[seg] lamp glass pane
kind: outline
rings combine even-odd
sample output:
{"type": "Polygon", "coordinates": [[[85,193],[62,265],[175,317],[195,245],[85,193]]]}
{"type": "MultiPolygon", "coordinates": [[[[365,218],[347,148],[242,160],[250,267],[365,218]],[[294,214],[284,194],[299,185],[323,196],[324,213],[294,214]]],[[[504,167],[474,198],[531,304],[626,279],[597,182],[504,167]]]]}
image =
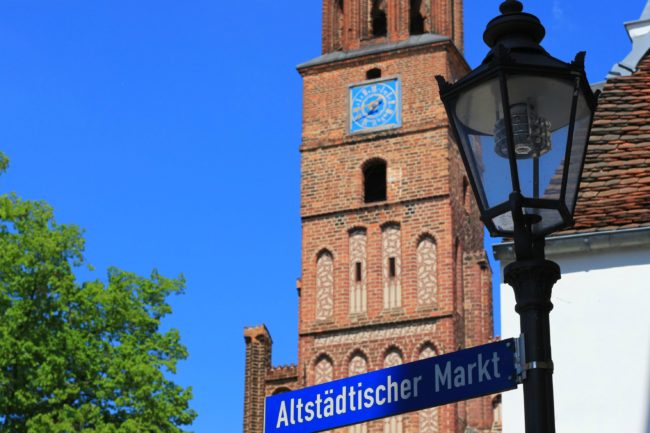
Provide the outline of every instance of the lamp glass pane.
{"type": "MultiPolygon", "coordinates": [[[[507,79],[515,152],[517,163],[520,187],[522,195],[527,198],[552,200],[558,202],[561,197],[562,182],[564,171],[564,159],[566,154],[569,128],[575,86],[575,82],[540,76],[520,75],[509,75],[507,79]]],[[[562,215],[556,209],[526,208],[524,213],[537,215],[542,219],[533,226],[533,233],[540,233],[552,227],[561,226],[563,222],[562,215]]]]}
{"type": "Polygon", "coordinates": [[[514,233],[514,223],[511,211],[508,211],[504,213],[497,216],[492,219],[494,226],[501,232],[514,233]]]}
{"type": "Polygon", "coordinates": [[[593,113],[590,108],[583,93],[581,91],[578,98],[578,102],[573,138],[573,142],[571,151],[568,172],[565,202],[568,210],[573,215],[575,211],[576,202],[585,153],[587,149],[589,131],[592,121],[593,113]]]}
{"type": "Polygon", "coordinates": [[[494,78],[464,91],[451,105],[455,125],[460,137],[462,146],[470,167],[472,177],[478,190],[479,200],[483,211],[499,204],[508,201],[509,195],[513,188],[508,159],[495,153],[495,127],[497,119],[502,118],[502,109],[499,80],[494,78]]]}

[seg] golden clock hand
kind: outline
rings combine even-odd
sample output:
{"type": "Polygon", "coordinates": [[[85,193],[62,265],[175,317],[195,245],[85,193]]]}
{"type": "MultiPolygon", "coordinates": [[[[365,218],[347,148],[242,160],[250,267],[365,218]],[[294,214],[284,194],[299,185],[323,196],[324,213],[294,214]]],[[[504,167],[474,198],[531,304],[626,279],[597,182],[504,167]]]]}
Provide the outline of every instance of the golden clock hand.
{"type": "Polygon", "coordinates": [[[358,121],[370,115],[370,114],[374,114],[374,110],[380,105],[381,105],[383,101],[379,99],[371,103],[365,105],[361,108],[366,108],[367,106],[374,105],[369,109],[367,113],[355,119],[355,121],[358,121]]]}
{"type": "Polygon", "coordinates": [[[377,104],[380,103],[380,100],[378,99],[371,102],[365,104],[360,107],[356,108],[355,111],[363,110],[369,107],[370,107],[370,110],[374,109],[377,104]]]}
{"type": "Polygon", "coordinates": [[[382,102],[380,99],[378,99],[372,103],[369,112],[372,112],[377,109],[382,102]]]}

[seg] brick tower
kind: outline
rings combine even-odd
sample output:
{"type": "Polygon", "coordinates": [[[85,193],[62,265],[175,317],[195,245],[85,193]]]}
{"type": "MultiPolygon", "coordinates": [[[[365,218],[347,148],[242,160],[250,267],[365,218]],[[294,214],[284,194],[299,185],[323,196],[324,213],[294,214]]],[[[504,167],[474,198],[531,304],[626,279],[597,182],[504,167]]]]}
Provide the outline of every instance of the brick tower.
{"type": "MultiPolygon", "coordinates": [[[[261,403],[263,396],[295,389],[486,343],[492,338],[491,273],[483,246],[483,230],[438,93],[435,75],[440,74],[452,81],[469,71],[462,54],[462,0],[323,0],[323,55],[298,67],[304,81],[301,199],[302,235],[302,276],[299,286],[299,364],[276,368],[270,365],[271,338],[265,327],[246,329],[247,356],[244,433],[262,433],[261,403]]],[[[344,433],[458,433],[468,431],[490,431],[493,427],[493,400],[488,397],[340,429],[344,433]]]]}

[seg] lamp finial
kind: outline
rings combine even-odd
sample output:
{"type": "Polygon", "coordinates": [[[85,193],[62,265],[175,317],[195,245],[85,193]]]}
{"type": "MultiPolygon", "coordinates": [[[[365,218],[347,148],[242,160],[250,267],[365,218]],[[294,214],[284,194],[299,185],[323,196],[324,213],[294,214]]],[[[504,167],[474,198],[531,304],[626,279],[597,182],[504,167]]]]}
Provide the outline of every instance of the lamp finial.
{"type": "Polygon", "coordinates": [[[505,0],[500,6],[500,10],[502,14],[519,13],[523,11],[523,5],[520,1],[516,0],[505,0]]]}
{"type": "Polygon", "coordinates": [[[484,40],[490,48],[494,48],[497,44],[502,43],[508,48],[523,48],[537,50],[543,50],[539,45],[545,35],[545,30],[541,23],[537,17],[528,13],[523,12],[523,5],[521,1],[517,0],[505,0],[500,6],[500,10],[502,14],[494,18],[488,25],[484,34],[484,40]]]}

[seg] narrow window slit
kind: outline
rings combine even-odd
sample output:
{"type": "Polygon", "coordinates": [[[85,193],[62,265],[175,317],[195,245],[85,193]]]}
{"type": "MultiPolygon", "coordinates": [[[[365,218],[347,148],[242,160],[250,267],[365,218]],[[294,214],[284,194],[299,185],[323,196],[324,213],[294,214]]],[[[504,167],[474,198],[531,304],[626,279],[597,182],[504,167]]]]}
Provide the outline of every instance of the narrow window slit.
{"type": "Polygon", "coordinates": [[[390,278],[395,278],[396,276],[396,258],[394,257],[390,257],[389,260],[389,274],[390,278]]]}
{"type": "Polygon", "coordinates": [[[362,263],[360,262],[356,262],[355,267],[355,278],[356,282],[361,282],[362,280],[362,263]]]}
{"type": "Polygon", "coordinates": [[[345,24],[344,15],[344,0],[334,0],[334,20],[333,24],[334,28],[334,38],[333,42],[335,50],[341,50],[343,47],[343,37],[345,24]]]}
{"type": "Polygon", "coordinates": [[[419,35],[425,33],[425,17],[423,13],[424,5],[423,0],[410,0],[410,35],[419,35]]]}
{"type": "Polygon", "coordinates": [[[386,4],[385,0],[373,0],[371,12],[372,34],[373,37],[383,37],[387,35],[387,25],[386,4]]]}

